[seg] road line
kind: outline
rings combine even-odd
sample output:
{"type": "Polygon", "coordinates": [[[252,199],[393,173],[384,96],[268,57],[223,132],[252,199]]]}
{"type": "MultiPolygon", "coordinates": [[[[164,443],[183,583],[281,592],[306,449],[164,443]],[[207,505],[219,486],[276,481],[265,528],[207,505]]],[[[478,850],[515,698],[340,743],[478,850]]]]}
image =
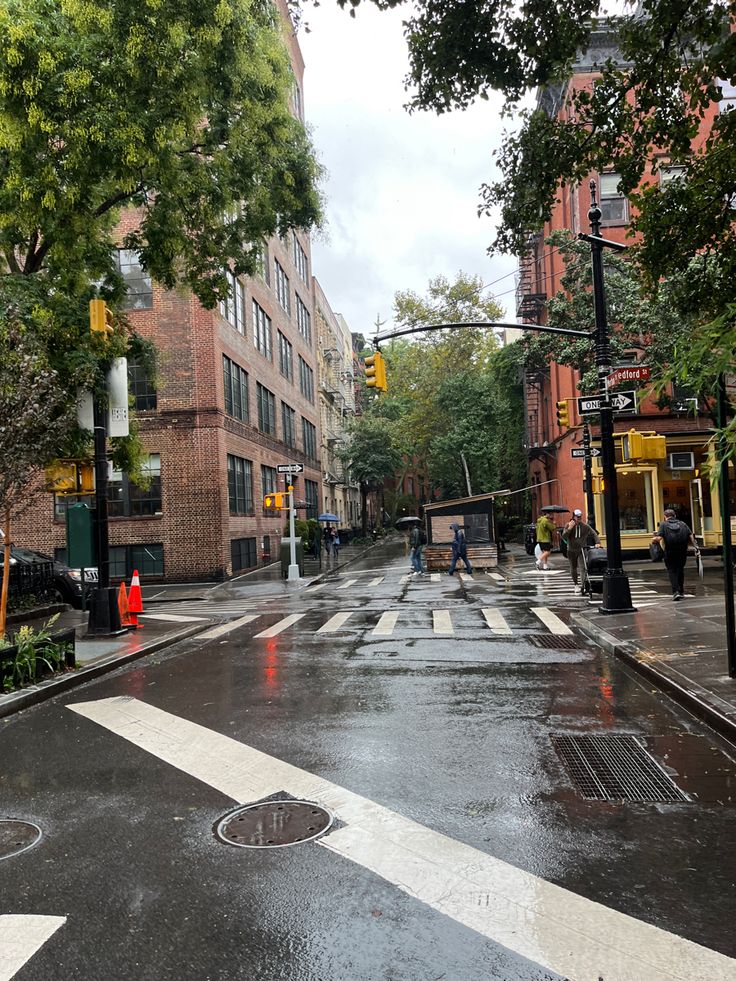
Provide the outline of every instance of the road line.
{"type": "Polygon", "coordinates": [[[572,981],[640,979],[655,981],[734,981],[736,960],[597,903],[421,825],[373,801],[230,738],[125,695],[66,707],[242,804],[251,803],[280,792],[327,807],[341,824],[315,843],[375,874],[420,902],[514,952],[572,981]]]}
{"type": "Polygon", "coordinates": [[[483,608],[482,612],[488,626],[494,633],[506,635],[511,635],[512,631],[502,614],[498,610],[487,608],[483,608]]]}
{"type": "Polygon", "coordinates": [[[208,618],[180,614],[166,613],[144,613],[138,615],[147,619],[171,622],[201,622],[208,618]]]}
{"type": "Polygon", "coordinates": [[[333,616],[321,627],[315,633],[333,633],[340,629],[344,624],[352,615],[354,611],[345,611],[337,613],[333,616]]]}
{"type": "Polygon", "coordinates": [[[383,582],[385,578],[384,576],[380,576],[373,579],[367,584],[370,586],[376,586],[383,582]]]}
{"type": "Polygon", "coordinates": [[[339,590],[344,590],[355,584],[359,580],[355,579],[350,579],[336,588],[339,590]]]}
{"type": "Polygon", "coordinates": [[[505,577],[497,573],[490,572],[488,573],[487,573],[489,577],[497,581],[505,581],[505,577]]]}
{"type": "Polygon", "coordinates": [[[9,981],[27,963],[61,926],[65,924],[67,918],[63,916],[8,914],[0,916],[0,981],[9,981]]]}
{"type": "Polygon", "coordinates": [[[213,628],[198,635],[198,640],[207,639],[213,639],[233,631],[259,618],[259,614],[250,614],[213,628]]]}
{"type": "Polygon", "coordinates": [[[411,573],[403,575],[398,582],[403,585],[404,584],[410,581],[412,577],[412,573],[411,573]]]}
{"type": "Polygon", "coordinates": [[[529,608],[549,629],[552,634],[559,635],[571,635],[573,632],[559,617],[546,607],[534,607],[529,608]]]}
{"type": "Polygon", "coordinates": [[[326,583],[323,582],[316,585],[309,585],[306,587],[309,591],[310,595],[325,587],[326,583]]]}
{"type": "Polygon", "coordinates": [[[399,611],[386,611],[381,616],[372,633],[373,636],[390,636],[393,632],[399,615],[399,611]]]}
{"type": "Polygon", "coordinates": [[[430,576],[431,581],[434,582],[439,582],[441,577],[439,573],[432,573],[430,576]]]}
{"type": "Polygon", "coordinates": [[[433,610],[433,632],[436,634],[453,634],[454,631],[449,610],[433,610]]]}
{"type": "Polygon", "coordinates": [[[304,614],[292,614],[282,619],[272,626],[254,635],[257,638],[267,638],[277,636],[306,615],[304,614]]]}

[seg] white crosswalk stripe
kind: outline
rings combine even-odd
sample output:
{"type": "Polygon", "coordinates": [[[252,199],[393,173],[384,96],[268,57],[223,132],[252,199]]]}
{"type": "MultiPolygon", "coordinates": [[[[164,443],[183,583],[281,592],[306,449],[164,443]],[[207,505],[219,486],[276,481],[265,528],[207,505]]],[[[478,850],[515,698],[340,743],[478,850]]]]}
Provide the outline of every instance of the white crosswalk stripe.
{"type": "Polygon", "coordinates": [[[344,611],[336,614],[332,617],[315,632],[319,633],[334,633],[342,627],[352,615],[354,611],[344,611]]]}
{"type": "Polygon", "coordinates": [[[304,614],[292,614],[282,619],[272,626],[256,634],[255,638],[267,638],[277,636],[306,615],[304,614]]]}
{"type": "Polygon", "coordinates": [[[489,572],[486,574],[493,580],[505,582],[505,577],[497,573],[489,572]]]}
{"type": "Polygon", "coordinates": [[[381,584],[385,580],[385,576],[380,576],[371,580],[368,584],[370,586],[376,586],[381,584]]]}
{"type": "Polygon", "coordinates": [[[0,981],[9,981],[37,952],[67,920],[66,916],[39,915],[33,914],[0,914],[0,981]]]}
{"type": "Polygon", "coordinates": [[[373,636],[389,636],[393,633],[399,615],[398,611],[386,611],[381,616],[376,626],[372,632],[373,636]]]}
{"type": "Polygon", "coordinates": [[[434,633],[450,634],[454,633],[450,611],[446,610],[433,610],[433,629],[434,633]]]}
{"type": "Polygon", "coordinates": [[[497,610],[488,608],[483,608],[482,613],[488,625],[492,632],[503,635],[511,635],[512,631],[501,612],[497,610]]]}
{"type": "Polygon", "coordinates": [[[359,580],[351,579],[337,587],[337,589],[342,590],[348,589],[359,580]]]}
{"type": "Polygon", "coordinates": [[[214,639],[239,628],[259,618],[259,614],[250,614],[215,627],[205,632],[198,635],[198,640],[203,640],[214,639]]]}
{"type": "Polygon", "coordinates": [[[552,634],[559,635],[571,635],[573,632],[565,623],[550,610],[545,607],[531,607],[531,612],[537,616],[549,629],[552,634]]]}
{"type": "Polygon", "coordinates": [[[441,578],[440,574],[438,573],[432,573],[431,575],[430,573],[430,578],[431,582],[439,582],[441,578]]]}

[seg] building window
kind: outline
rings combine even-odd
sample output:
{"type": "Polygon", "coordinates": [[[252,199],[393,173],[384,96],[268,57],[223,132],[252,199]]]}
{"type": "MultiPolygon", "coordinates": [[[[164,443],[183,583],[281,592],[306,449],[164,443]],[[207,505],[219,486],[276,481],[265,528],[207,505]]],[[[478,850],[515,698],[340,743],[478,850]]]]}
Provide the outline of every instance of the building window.
{"type": "Polygon", "coordinates": [[[252,462],[248,460],[228,454],[227,458],[228,480],[229,510],[231,514],[254,514],[253,493],[252,462]]]}
{"type": "Polygon", "coordinates": [[[228,296],[219,302],[219,313],[241,334],[245,334],[245,290],[243,284],[228,270],[226,274],[229,290],[228,296]]]}
{"type": "Polygon", "coordinates": [[[256,538],[231,539],[231,560],[233,573],[245,569],[254,568],[257,564],[256,538]]]}
{"type": "Polygon", "coordinates": [[[665,186],[675,180],[682,180],[686,175],[686,167],[682,165],[674,165],[670,166],[663,166],[658,169],[660,186],[665,186]]]}
{"type": "Polygon", "coordinates": [[[141,470],[147,479],[147,486],[141,487],[134,484],[127,475],[121,471],[113,469],[108,484],[108,507],[110,517],[127,517],[150,516],[161,514],[162,510],[160,454],[150,454],[146,463],[141,470]]]}
{"type": "Polygon", "coordinates": [[[312,368],[299,355],[299,377],[300,391],[310,402],[314,403],[314,374],[312,368]]]}
{"type": "Polygon", "coordinates": [[[229,358],[223,354],[223,373],[225,410],[227,414],[243,421],[249,421],[249,401],[248,378],[247,372],[229,358]]]}
{"type": "Polygon", "coordinates": [[[302,430],[304,451],[306,456],[311,459],[316,459],[317,455],[316,427],[306,419],[302,417],[302,430]]]}
{"type": "Polygon", "coordinates": [[[282,402],[281,404],[282,410],[282,420],[283,440],[286,445],[292,448],[296,447],[296,433],[295,420],[296,414],[294,409],[282,402]]]}
{"type": "Polygon", "coordinates": [[[279,303],[286,313],[290,313],[290,299],[289,280],[278,260],[274,258],[275,284],[276,295],[279,303]]]}
{"type": "Polygon", "coordinates": [[[303,120],[303,104],[301,90],[298,82],[295,77],[292,81],[292,102],[294,113],[298,119],[303,120]]]}
{"type": "Polygon", "coordinates": [[[157,406],[157,391],[154,385],[150,382],[147,374],[142,365],[133,358],[128,358],[128,371],[129,389],[134,401],[134,408],[136,412],[156,410],[157,406]]]}
{"type": "Polygon", "coordinates": [[[123,546],[113,546],[109,547],[110,569],[110,578],[129,579],[134,571],[138,572],[141,577],[150,576],[164,576],[164,552],[163,545],[159,543],[142,543],[123,546]]]}
{"type": "Polygon", "coordinates": [[[123,303],[123,309],[130,310],[150,309],[153,305],[153,296],[152,281],[150,275],[141,268],[138,252],[131,250],[119,249],[116,255],[116,262],[117,268],[124,281],[126,293],[123,303]]]}
{"type": "Polygon", "coordinates": [[[293,346],[279,330],[278,334],[279,352],[279,366],[281,375],[291,381],[293,380],[293,346]]]}
{"type": "Polygon", "coordinates": [[[601,224],[620,224],[628,222],[628,202],[626,198],[618,189],[620,175],[616,173],[600,174],[600,207],[602,214],[601,224]]]}
{"type": "Polygon", "coordinates": [[[270,262],[267,242],[263,242],[259,248],[257,260],[257,273],[266,285],[270,286],[270,262]]]}
{"type": "Polygon", "coordinates": [[[296,298],[296,314],[297,326],[299,333],[303,338],[307,344],[311,346],[311,317],[308,309],[297,293],[296,298]]]}
{"type": "Polygon", "coordinates": [[[271,435],[275,435],[276,431],[275,416],[275,395],[259,383],[257,384],[258,429],[262,432],[271,435]]]}
{"type": "Polygon", "coordinates": [[[257,350],[270,360],[272,360],[272,331],[271,320],[257,302],[254,300],[252,305],[253,315],[254,342],[257,350]]]}
{"type": "Polygon", "coordinates": [[[317,482],[305,479],[305,497],[307,504],[307,518],[311,517],[315,518],[319,509],[319,490],[317,482]]]}
{"type": "MultiPolygon", "coordinates": [[[[275,468],[261,465],[261,474],[262,496],[274,493],[277,489],[277,472],[275,468]]],[[[274,515],[272,511],[265,508],[263,510],[264,515],[270,517],[274,515]]]]}
{"type": "Polygon", "coordinates": [[[300,277],[304,283],[308,284],[309,280],[309,276],[308,261],[306,253],[299,242],[295,234],[293,237],[293,252],[294,264],[300,277]]]}

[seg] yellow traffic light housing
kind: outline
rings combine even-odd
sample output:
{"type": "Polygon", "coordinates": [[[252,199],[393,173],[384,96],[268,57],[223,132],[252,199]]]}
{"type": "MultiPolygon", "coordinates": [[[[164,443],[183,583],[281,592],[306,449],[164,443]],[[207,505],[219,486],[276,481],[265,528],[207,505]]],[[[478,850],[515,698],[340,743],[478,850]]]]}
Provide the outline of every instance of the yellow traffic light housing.
{"type": "Polygon", "coordinates": [[[285,503],[287,496],[284,492],[275,492],[264,496],[263,506],[265,510],[274,510],[272,511],[282,510],[288,508],[288,502],[285,503]]]}
{"type": "Polygon", "coordinates": [[[641,460],[644,456],[644,442],[645,438],[642,434],[634,429],[630,429],[624,438],[624,451],[622,454],[623,460],[641,460]]]}
{"type": "Polygon", "coordinates": [[[89,300],[90,331],[94,334],[96,333],[108,337],[112,335],[114,329],[113,324],[113,315],[111,310],[107,306],[104,300],[98,298],[89,300]]]}
{"type": "Polygon", "coordinates": [[[79,484],[79,492],[83,495],[95,494],[95,468],[93,463],[85,462],[80,462],[78,466],[79,484]]]}
{"type": "Polygon", "coordinates": [[[387,387],[386,366],[382,355],[380,351],[376,351],[373,355],[365,358],[366,372],[366,386],[370,388],[374,388],[380,391],[387,392],[387,387]]]}
{"type": "Polygon", "coordinates": [[[44,486],[46,491],[60,495],[77,494],[77,471],[76,462],[72,460],[59,460],[44,469],[45,481],[44,486]]]}
{"type": "Polygon", "coordinates": [[[556,411],[557,423],[560,428],[568,428],[570,424],[569,415],[569,409],[568,400],[565,399],[556,401],[556,411]]]}
{"type": "Polygon", "coordinates": [[[666,439],[664,436],[655,435],[653,436],[645,436],[643,439],[643,455],[646,460],[663,460],[667,458],[666,439]]]}

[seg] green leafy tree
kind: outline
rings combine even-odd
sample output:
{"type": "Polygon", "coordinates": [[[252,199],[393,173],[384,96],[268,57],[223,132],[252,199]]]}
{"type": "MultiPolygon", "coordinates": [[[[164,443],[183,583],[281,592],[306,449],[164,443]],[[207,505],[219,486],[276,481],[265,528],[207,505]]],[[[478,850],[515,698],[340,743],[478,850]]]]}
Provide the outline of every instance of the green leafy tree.
{"type": "Polygon", "coordinates": [[[359,483],[361,494],[361,512],[362,534],[366,537],[368,531],[367,512],[367,500],[369,491],[381,486],[386,477],[393,475],[399,470],[402,462],[401,454],[394,445],[391,427],[386,419],[370,412],[356,418],[350,431],[348,440],[341,455],[350,471],[352,478],[359,483]]]}

